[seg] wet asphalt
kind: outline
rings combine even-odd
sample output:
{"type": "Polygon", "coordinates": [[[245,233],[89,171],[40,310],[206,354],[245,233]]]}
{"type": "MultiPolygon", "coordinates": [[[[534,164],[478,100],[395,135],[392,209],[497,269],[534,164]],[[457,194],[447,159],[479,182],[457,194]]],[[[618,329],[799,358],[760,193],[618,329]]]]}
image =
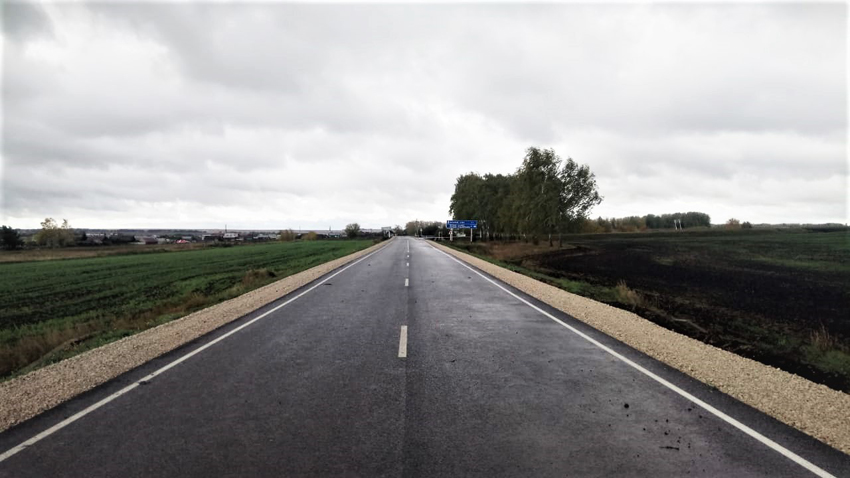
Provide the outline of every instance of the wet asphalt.
{"type": "MultiPolygon", "coordinates": [[[[33,477],[395,476],[815,476],[809,471],[528,306],[422,240],[400,237],[366,258],[291,303],[1,462],[0,477],[33,477]],[[400,327],[407,326],[406,358],[399,358],[400,327]]],[[[518,295],[835,476],[850,476],[850,457],[827,446],[584,325],[578,321],[501,284],[518,295]]],[[[299,290],[287,297],[1,434],[1,453],[296,295],[299,290]]]]}

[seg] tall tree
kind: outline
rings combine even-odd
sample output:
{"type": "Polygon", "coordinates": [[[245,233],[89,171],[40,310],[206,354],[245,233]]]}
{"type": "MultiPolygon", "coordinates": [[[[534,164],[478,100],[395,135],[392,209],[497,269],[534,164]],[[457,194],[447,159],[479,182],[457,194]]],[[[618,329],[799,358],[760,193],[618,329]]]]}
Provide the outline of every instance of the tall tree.
{"type": "Polygon", "coordinates": [[[551,233],[556,231],[559,223],[559,203],[562,186],[559,171],[560,160],[552,149],[539,149],[531,146],[527,151],[522,164],[516,173],[514,184],[515,201],[514,208],[515,218],[522,233],[531,234],[532,238],[536,241],[539,234],[548,233],[551,246],[551,233]]]}
{"type": "Polygon", "coordinates": [[[479,219],[481,215],[481,197],[484,179],[476,173],[468,173],[457,178],[455,186],[455,191],[451,198],[449,213],[455,219],[463,219],[472,220],[479,219]]]}
{"type": "Polygon", "coordinates": [[[481,194],[479,203],[481,207],[481,214],[480,218],[483,222],[484,231],[488,237],[492,234],[499,234],[504,233],[507,225],[503,220],[503,216],[501,212],[507,205],[511,186],[514,176],[498,174],[486,174],[481,185],[481,194]]]}
{"type": "Polygon", "coordinates": [[[588,165],[580,165],[569,157],[559,172],[560,186],[558,226],[559,238],[559,247],[563,246],[562,232],[575,232],[587,217],[590,210],[604,199],[599,195],[596,180],[588,165]]]}

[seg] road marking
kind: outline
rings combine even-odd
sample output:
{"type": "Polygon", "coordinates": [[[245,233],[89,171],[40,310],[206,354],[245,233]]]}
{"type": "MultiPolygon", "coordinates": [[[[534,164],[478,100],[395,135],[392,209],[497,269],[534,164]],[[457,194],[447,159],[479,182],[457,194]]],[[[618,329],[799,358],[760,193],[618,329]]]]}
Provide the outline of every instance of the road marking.
{"type": "Polygon", "coordinates": [[[408,326],[401,326],[399,344],[398,358],[407,358],[407,332],[408,326]]]}
{"type": "Polygon", "coordinates": [[[405,287],[408,287],[409,285],[409,279],[407,278],[405,278],[405,287]]]}
{"type": "Polygon", "coordinates": [[[683,397],[765,445],[818,476],[824,478],[836,478],[835,476],[815,465],[737,420],[652,372],[575,328],[569,325],[502,286],[477,270],[451,255],[429,244],[431,246],[518,300],[588,341],[594,345],[683,397]]]}
{"type": "Polygon", "coordinates": [[[329,276],[323,278],[310,288],[289,299],[285,302],[275,307],[208,343],[177,359],[146,376],[82,410],[16,446],[0,455],[0,463],[26,448],[31,446],[79,419],[138,387],[141,382],[148,382],[159,375],[212,346],[273,313],[322,285],[328,280],[336,276],[383,249],[382,248],[368,254],[346,266],[329,276]]]}

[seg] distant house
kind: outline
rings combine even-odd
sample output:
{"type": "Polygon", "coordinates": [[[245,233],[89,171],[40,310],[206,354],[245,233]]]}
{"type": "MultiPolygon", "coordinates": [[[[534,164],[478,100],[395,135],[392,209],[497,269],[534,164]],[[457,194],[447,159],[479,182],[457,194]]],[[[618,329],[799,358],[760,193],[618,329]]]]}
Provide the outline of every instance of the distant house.
{"type": "Polygon", "coordinates": [[[225,240],[236,240],[239,238],[239,234],[237,233],[232,232],[228,232],[223,234],[222,238],[225,240]]]}
{"type": "Polygon", "coordinates": [[[146,245],[155,245],[159,244],[159,241],[157,237],[153,236],[144,236],[146,237],[141,237],[139,241],[140,242],[146,245]]]}

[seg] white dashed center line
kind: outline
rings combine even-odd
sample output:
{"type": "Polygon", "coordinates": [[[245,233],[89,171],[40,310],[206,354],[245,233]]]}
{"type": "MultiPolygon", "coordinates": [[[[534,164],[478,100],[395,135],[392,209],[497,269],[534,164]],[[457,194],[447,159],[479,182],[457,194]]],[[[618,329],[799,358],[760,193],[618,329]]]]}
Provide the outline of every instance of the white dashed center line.
{"type": "Polygon", "coordinates": [[[407,358],[407,326],[401,326],[400,335],[398,357],[401,358],[407,358]]]}

